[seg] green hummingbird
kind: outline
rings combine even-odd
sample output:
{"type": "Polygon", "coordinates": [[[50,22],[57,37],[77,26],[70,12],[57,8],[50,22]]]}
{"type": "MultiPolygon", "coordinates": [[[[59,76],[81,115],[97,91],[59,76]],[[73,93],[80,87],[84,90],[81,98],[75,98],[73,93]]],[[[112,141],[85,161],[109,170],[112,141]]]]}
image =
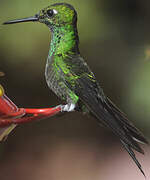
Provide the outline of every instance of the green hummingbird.
{"type": "Polygon", "coordinates": [[[90,113],[96,120],[97,118],[98,123],[110,129],[117,135],[121,142],[123,146],[132,158],[140,170],[143,174],[145,176],[140,163],[138,161],[133,150],[135,150],[143,154],[144,152],[138,143],[149,143],[146,139],[142,134],[127,118],[125,114],[120,111],[104,93],[102,89],[96,79],[95,76],[83,58],[80,54],[79,47],[79,38],[77,28],[77,13],[73,6],[69,4],[65,3],[57,3],[47,7],[43,9],[37,14],[35,16],[22,19],[19,19],[6,22],[3,24],[9,24],[25,22],[30,22],[28,21],[44,23],[50,30],[52,34],[49,53],[48,55],[45,72],[46,81],[50,89],[59,97],[67,103],[66,105],[62,105],[62,111],[66,111],[70,112],[75,110],[90,113]]]}

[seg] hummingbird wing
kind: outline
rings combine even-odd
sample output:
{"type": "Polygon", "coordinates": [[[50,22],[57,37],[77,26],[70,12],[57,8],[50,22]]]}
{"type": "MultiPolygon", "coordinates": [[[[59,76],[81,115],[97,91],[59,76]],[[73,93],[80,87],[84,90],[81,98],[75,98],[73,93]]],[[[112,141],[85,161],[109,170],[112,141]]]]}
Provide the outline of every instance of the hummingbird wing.
{"type": "Polygon", "coordinates": [[[98,121],[98,122],[111,129],[119,138],[124,147],[132,158],[140,170],[143,174],[145,176],[140,164],[136,158],[136,157],[132,149],[133,149],[143,154],[144,154],[144,152],[138,143],[140,142],[143,143],[149,143],[146,139],[142,134],[127,118],[111,101],[111,100],[104,95],[103,91],[100,87],[96,80],[94,75],[86,63],[82,58],[78,56],[79,57],[73,57],[66,59],[67,67],[70,67],[70,72],[72,76],[76,77],[75,84],[73,87],[70,83],[70,81],[66,81],[67,86],[77,95],[82,102],[84,104],[85,104],[90,111],[95,116],[98,121]]]}

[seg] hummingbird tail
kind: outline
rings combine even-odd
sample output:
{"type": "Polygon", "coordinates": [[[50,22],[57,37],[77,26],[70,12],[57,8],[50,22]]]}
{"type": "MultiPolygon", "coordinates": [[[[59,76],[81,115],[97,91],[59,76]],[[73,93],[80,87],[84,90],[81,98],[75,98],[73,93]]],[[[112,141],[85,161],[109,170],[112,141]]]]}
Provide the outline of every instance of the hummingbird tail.
{"type": "Polygon", "coordinates": [[[7,127],[3,128],[0,129],[0,142],[3,141],[5,141],[10,133],[17,125],[13,124],[7,127]]]}
{"type": "Polygon", "coordinates": [[[131,123],[123,112],[109,99],[107,97],[107,103],[109,106],[109,110],[110,108],[112,112],[117,119],[124,127],[130,136],[137,142],[145,144],[148,144],[148,141],[147,140],[141,132],[131,123]]]}
{"type": "Polygon", "coordinates": [[[144,176],[146,178],[144,171],[142,170],[142,166],[141,165],[137,159],[135,155],[135,154],[130,146],[123,141],[121,139],[121,141],[123,145],[123,146],[129,154],[133,160],[140,170],[141,172],[144,176]]]}
{"type": "MultiPolygon", "coordinates": [[[[113,104],[111,100],[107,98],[105,104],[106,108],[110,115],[111,114],[115,121],[117,122],[118,126],[115,127],[118,127],[120,130],[118,132],[114,129],[113,131],[118,135],[119,135],[120,140],[123,146],[129,154],[141,172],[145,177],[145,174],[140,163],[139,162],[136,157],[135,154],[132,149],[133,149],[143,154],[145,153],[138,143],[148,144],[148,142],[147,140],[139,130],[127,119],[126,115],[122,112],[113,104]],[[124,133],[119,134],[117,133],[120,131],[124,133]]],[[[115,124],[114,122],[114,124],[113,127],[115,124]]]]}

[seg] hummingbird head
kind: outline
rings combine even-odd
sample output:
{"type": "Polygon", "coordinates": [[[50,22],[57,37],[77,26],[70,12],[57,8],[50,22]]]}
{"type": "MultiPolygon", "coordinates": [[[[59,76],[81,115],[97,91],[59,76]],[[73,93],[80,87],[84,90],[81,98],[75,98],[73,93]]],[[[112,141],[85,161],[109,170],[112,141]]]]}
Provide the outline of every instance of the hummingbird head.
{"type": "Polygon", "coordinates": [[[43,23],[50,27],[62,27],[66,25],[71,25],[75,23],[77,19],[77,14],[75,10],[70,4],[62,3],[58,3],[47,7],[47,8],[42,9],[39,13],[39,22],[43,23]]]}
{"type": "Polygon", "coordinates": [[[76,24],[77,18],[77,14],[74,8],[70,4],[64,3],[58,3],[51,5],[41,10],[40,11],[39,13],[34,16],[26,18],[9,21],[2,23],[5,24],[11,24],[25,22],[34,21],[46,24],[49,28],[53,29],[55,27],[62,27],[68,25],[72,25],[76,24]]]}

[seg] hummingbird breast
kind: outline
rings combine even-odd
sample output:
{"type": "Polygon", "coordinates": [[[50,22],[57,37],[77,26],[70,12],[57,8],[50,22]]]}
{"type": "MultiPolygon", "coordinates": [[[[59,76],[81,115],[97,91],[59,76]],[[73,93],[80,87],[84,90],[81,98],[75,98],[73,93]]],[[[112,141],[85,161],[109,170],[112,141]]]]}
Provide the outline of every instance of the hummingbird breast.
{"type": "Polygon", "coordinates": [[[45,75],[46,81],[48,85],[49,88],[61,99],[68,103],[75,103],[75,99],[77,100],[76,96],[72,90],[68,88],[65,82],[65,79],[63,74],[60,69],[59,71],[56,67],[54,59],[54,56],[49,56],[47,60],[46,66],[45,69],[45,75]]]}

